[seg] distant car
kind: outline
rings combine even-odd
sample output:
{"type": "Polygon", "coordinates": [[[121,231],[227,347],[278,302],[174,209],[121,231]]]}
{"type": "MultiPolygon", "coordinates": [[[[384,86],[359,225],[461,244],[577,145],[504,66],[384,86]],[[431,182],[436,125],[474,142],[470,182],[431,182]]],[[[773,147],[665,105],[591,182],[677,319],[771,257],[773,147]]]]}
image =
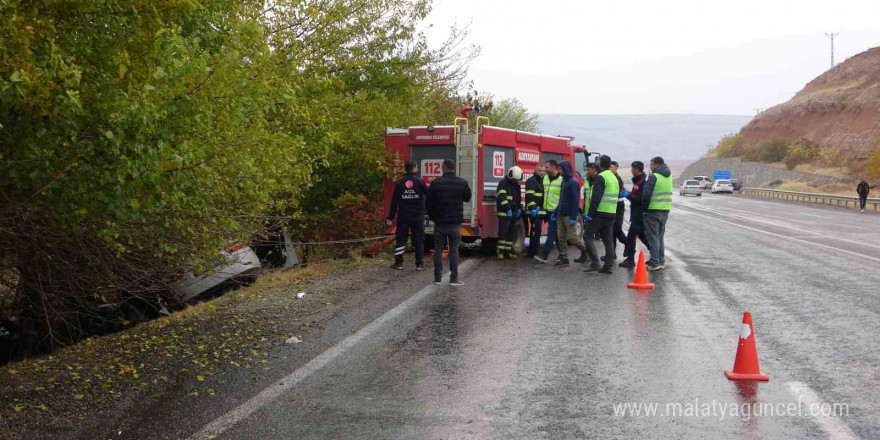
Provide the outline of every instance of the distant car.
{"type": "Polygon", "coordinates": [[[724,192],[733,194],[734,189],[732,183],[728,180],[716,180],[712,186],[712,190],[711,190],[713,194],[720,193],[724,193],[724,192]]]}
{"type": "Polygon", "coordinates": [[[256,279],[261,271],[261,265],[260,260],[256,253],[247,245],[236,245],[221,251],[221,255],[226,259],[226,263],[217,266],[198,275],[191,269],[184,272],[183,278],[173,284],[172,288],[177,294],[180,301],[185,302],[200,296],[209,296],[220,292],[237,283],[249,283],[256,279]]]}
{"type": "Polygon", "coordinates": [[[695,180],[699,182],[702,189],[708,189],[710,188],[712,184],[712,180],[707,176],[696,176],[691,180],[695,180]]]}
{"type": "Polygon", "coordinates": [[[735,191],[739,191],[741,188],[740,183],[738,179],[729,179],[733,187],[734,192],[735,191]]]}
{"type": "Polygon", "coordinates": [[[682,196],[690,195],[701,196],[703,191],[703,189],[700,181],[696,180],[686,180],[683,185],[681,185],[679,194],[682,196]]]}

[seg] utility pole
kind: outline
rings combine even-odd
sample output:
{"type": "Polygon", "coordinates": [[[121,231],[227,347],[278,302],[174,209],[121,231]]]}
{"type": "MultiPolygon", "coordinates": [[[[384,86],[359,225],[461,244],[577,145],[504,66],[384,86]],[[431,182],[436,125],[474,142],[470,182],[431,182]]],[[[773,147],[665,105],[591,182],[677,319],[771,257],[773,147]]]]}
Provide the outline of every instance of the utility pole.
{"type": "Polygon", "coordinates": [[[835,64],[834,63],[834,40],[837,35],[839,35],[839,33],[826,33],[825,35],[829,37],[831,41],[831,68],[834,68],[835,64]]]}

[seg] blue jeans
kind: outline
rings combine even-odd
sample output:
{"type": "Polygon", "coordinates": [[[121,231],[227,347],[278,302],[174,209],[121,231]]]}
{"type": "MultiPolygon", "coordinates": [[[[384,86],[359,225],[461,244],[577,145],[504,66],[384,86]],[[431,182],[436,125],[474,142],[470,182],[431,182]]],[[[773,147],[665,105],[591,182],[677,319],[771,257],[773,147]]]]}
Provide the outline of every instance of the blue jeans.
{"type": "Polygon", "coordinates": [[[669,211],[645,211],[643,215],[644,228],[650,254],[650,259],[646,264],[650,266],[665,265],[664,245],[665,227],[668,217],[669,211]]]}
{"type": "Polygon", "coordinates": [[[550,253],[557,240],[557,222],[550,219],[550,215],[549,213],[547,218],[548,226],[548,232],[546,240],[543,248],[543,252],[545,255],[550,253]]]}

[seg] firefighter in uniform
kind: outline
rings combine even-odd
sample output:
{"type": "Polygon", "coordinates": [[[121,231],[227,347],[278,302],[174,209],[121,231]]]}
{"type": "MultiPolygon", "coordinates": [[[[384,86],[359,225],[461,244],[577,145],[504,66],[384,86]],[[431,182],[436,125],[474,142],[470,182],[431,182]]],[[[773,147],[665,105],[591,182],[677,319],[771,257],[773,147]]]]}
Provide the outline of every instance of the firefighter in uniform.
{"type": "Polygon", "coordinates": [[[543,224],[543,220],[546,214],[543,207],[544,191],[543,187],[544,169],[543,164],[538,164],[535,168],[535,172],[526,182],[525,188],[526,188],[525,198],[528,223],[528,231],[530,239],[527,257],[532,259],[537,254],[540,244],[540,240],[543,224]]]}
{"type": "Polygon", "coordinates": [[[505,258],[516,259],[513,248],[516,240],[518,223],[522,213],[520,182],[523,176],[523,171],[517,166],[509,168],[506,178],[499,182],[496,192],[496,208],[498,220],[498,234],[497,257],[500,261],[505,258]]]}
{"type": "Polygon", "coordinates": [[[427,192],[426,185],[417,177],[418,168],[412,160],[405,163],[406,172],[405,176],[396,182],[391,200],[390,210],[386,224],[390,226],[396,215],[397,219],[395,258],[392,269],[403,270],[403,256],[405,252],[408,236],[411,235],[413,245],[415,249],[416,271],[424,271],[424,242],[425,200],[427,192]]]}
{"type": "Polygon", "coordinates": [[[604,266],[600,266],[600,262],[593,240],[586,240],[586,246],[591,265],[584,272],[593,272],[597,271],[608,274],[612,273],[614,253],[614,239],[613,232],[617,209],[618,199],[621,193],[617,177],[610,171],[611,163],[611,158],[605,154],[599,158],[598,166],[601,170],[593,185],[589,207],[585,208],[584,221],[588,226],[585,235],[589,237],[594,233],[599,233],[605,248],[604,266]]]}
{"type": "Polygon", "coordinates": [[[560,201],[562,185],[564,179],[559,169],[558,163],[554,160],[548,160],[545,164],[545,175],[543,179],[542,186],[544,191],[543,206],[539,213],[543,214],[548,222],[548,234],[544,246],[539,255],[535,255],[534,259],[542,263],[546,263],[548,256],[556,241],[557,233],[557,223],[555,217],[551,216],[556,210],[560,201]]]}

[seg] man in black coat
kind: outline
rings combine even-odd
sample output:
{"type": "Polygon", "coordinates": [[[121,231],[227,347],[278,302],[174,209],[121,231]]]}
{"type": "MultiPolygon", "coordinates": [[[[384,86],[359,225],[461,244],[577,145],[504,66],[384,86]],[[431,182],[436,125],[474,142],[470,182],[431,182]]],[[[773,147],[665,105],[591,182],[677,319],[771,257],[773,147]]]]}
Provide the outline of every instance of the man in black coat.
{"type": "Polygon", "coordinates": [[[644,170],[644,163],[640,161],[635,161],[631,163],[632,185],[630,193],[626,198],[630,201],[630,226],[627,235],[626,245],[624,252],[624,261],[619,264],[619,267],[636,267],[635,257],[636,240],[639,239],[647,246],[644,229],[642,210],[641,188],[644,184],[646,177],[644,170]]]}
{"type": "Polygon", "coordinates": [[[529,239],[529,246],[527,254],[528,258],[533,258],[538,252],[543,225],[543,221],[547,213],[543,210],[544,198],[543,178],[545,173],[543,164],[536,165],[534,174],[526,181],[525,204],[526,202],[524,219],[526,223],[529,239]]]}
{"type": "Polygon", "coordinates": [[[405,164],[405,176],[396,183],[391,200],[390,210],[386,224],[390,226],[396,215],[397,219],[395,261],[391,268],[397,270],[402,270],[405,250],[408,236],[411,235],[413,245],[415,249],[416,271],[424,271],[424,230],[425,200],[427,193],[427,189],[424,183],[417,176],[418,168],[414,162],[408,160],[405,164]]]}
{"type": "Polygon", "coordinates": [[[455,175],[455,162],[451,160],[445,160],[442,165],[442,176],[434,180],[428,188],[427,208],[430,218],[434,223],[434,243],[435,247],[434,262],[434,284],[440,285],[443,270],[442,257],[443,248],[448,244],[449,250],[449,260],[451,272],[450,285],[455,286],[463,285],[458,278],[459,255],[458,250],[461,239],[461,225],[463,221],[463,204],[471,201],[472,193],[467,181],[455,175]]]}

